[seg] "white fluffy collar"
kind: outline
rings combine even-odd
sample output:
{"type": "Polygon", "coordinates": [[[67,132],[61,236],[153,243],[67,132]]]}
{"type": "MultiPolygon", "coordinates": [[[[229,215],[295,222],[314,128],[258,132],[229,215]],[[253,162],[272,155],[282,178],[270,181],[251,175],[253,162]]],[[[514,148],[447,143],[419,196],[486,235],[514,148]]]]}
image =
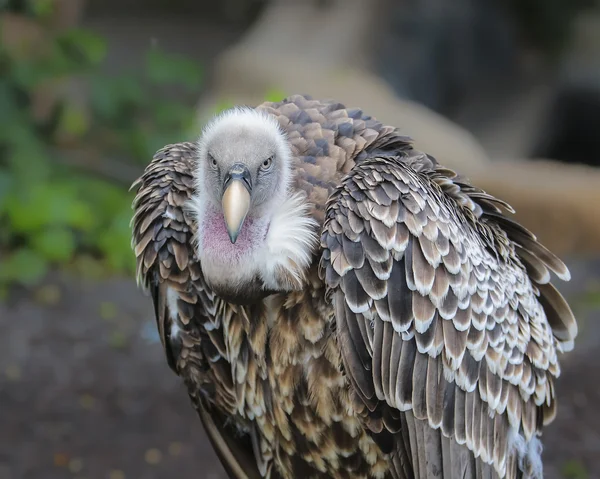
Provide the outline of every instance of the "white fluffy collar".
{"type": "Polygon", "coordinates": [[[203,273],[208,282],[214,285],[226,285],[235,289],[243,289],[245,284],[258,278],[264,285],[265,289],[280,291],[288,291],[301,288],[306,270],[310,265],[315,248],[318,244],[318,223],[310,215],[310,206],[303,192],[291,192],[281,203],[273,208],[270,216],[267,235],[264,242],[260,243],[240,259],[217,256],[203,250],[202,245],[203,223],[206,210],[206,199],[203,194],[193,198],[189,204],[189,208],[197,222],[198,228],[194,243],[197,255],[201,263],[203,273]]]}

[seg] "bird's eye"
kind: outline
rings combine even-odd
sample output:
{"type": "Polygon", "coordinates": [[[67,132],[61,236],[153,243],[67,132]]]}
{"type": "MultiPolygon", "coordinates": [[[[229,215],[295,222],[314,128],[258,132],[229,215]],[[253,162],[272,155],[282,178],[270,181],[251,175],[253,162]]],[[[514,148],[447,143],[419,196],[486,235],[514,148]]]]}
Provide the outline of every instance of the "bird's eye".
{"type": "Polygon", "coordinates": [[[263,161],[262,166],[261,164],[262,169],[266,170],[270,168],[272,164],[273,160],[273,157],[271,156],[263,161]]]}
{"type": "Polygon", "coordinates": [[[213,156],[209,154],[208,156],[210,163],[213,168],[216,168],[217,166],[217,161],[213,156]]]}

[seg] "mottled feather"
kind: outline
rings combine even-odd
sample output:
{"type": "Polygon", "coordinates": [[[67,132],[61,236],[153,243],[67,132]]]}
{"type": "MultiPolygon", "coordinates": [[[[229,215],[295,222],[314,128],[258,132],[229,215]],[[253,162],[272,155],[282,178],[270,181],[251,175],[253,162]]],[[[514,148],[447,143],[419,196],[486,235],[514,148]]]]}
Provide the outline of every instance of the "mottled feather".
{"type": "MultiPolygon", "coordinates": [[[[374,374],[385,374],[385,369],[364,368],[360,373],[381,386],[378,397],[388,407],[394,407],[423,419],[443,437],[465,444],[474,456],[476,464],[451,464],[453,469],[512,477],[516,470],[507,471],[509,448],[508,420],[527,441],[542,426],[534,421],[535,401],[554,405],[555,399],[543,384],[551,384],[559,371],[557,353],[570,347],[577,332],[575,320],[566,302],[549,282],[547,268],[568,280],[568,269],[520,225],[501,216],[510,206],[472,186],[451,179],[457,177],[418,152],[406,148],[399,152],[375,155],[357,165],[328,202],[324,239],[333,234],[327,224],[350,210],[365,223],[357,241],[364,244],[367,261],[371,250],[384,257],[383,249],[394,255],[395,259],[387,282],[388,309],[380,308],[381,297],[362,298],[363,310],[368,303],[377,330],[377,322],[391,323],[397,337],[402,336],[404,343],[417,345],[417,357],[409,377],[380,381],[374,374]],[[393,210],[406,212],[397,224],[409,235],[394,246],[379,223],[388,198],[398,198],[393,210]],[[343,191],[370,189],[375,185],[386,191],[386,201],[375,207],[362,207],[343,191]],[[518,376],[512,372],[516,363],[531,374],[518,376]],[[435,330],[432,325],[437,325],[442,343],[433,340],[435,330]],[[426,369],[420,355],[429,355],[426,369]],[[385,392],[386,383],[396,391],[385,392]],[[510,387],[519,393],[511,396],[510,387]],[[408,186],[410,195],[403,194],[408,186]],[[354,175],[362,179],[354,182],[354,175]]],[[[393,354],[394,336],[391,350],[377,352],[377,362],[386,365],[385,354],[393,354]]],[[[353,345],[352,349],[341,347],[344,358],[365,345],[353,345]]],[[[366,202],[377,201],[377,196],[366,191],[366,202]]],[[[421,443],[418,430],[411,440],[421,443]]],[[[422,457],[413,454],[412,465],[422,457]]],[[[325,256],[321,268],[328,267],[325,256]]]]}
{"type": "Polygon", "coordinates": [[[568,268],[527,230],[508,217],[511,207],[467,182],[429,156],[414,149],[409,139],[358,109],[296,95],[279,102],[267,102],[256,108],[276,119],[287,138],[293,159],[293,189],[305,191],[311,217],[321,226],[321,242],[297,292],[276,292],[250,305],[236,305],[215,295],[205,283],[194,240],[198,226],[187,207],[196,185],[197,147],[192,143],[171,144],[158,151],[134,187],[133,247],[140,286],[152,296],[158,329],[168,364],[183,380],[208,435],[231,478],[279,477],[438,478],[520,477],[522,471],[539,472],[511,441],[535,437],[555,415],[554,381],[560,372],[557,354],[571,348],[578,328],[569,306],[551,282],[550,272],[568,280],[568,268]]]}

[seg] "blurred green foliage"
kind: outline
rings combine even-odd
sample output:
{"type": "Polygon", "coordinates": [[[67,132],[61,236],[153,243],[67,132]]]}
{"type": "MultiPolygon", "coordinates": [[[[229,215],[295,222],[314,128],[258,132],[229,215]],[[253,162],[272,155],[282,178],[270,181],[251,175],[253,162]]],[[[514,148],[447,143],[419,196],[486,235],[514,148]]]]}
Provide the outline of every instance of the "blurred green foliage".
{"type": "MultiPolygon", "coordinates": [[[[141,169],[160,146],[184,139],[194,121],[195,112],[192,104],[184,106],[168,97],[168,91],[184,89],[196,98],[202,83],[202,70],[194,61],[169,54],[155,47],[148,49],[143,69],[121,72],[115,76],[102,75],[101,67],[108,50],[104,39],[86,30],[76,29],[54,33],[46,21],[54,6],[53,0],[32,0],[18,3],[17,13],[39,27],[44,40],[32,48],[0,46],[0,290],[8,284],[34,285],[42,279],[50,267],[74,267],[79,272],[97,275],[98,270],[131,274],[134,270],[134,258],[130,245],[131,194],[125,185],[102,179],[92,173],[103,158],[117,158],[141,169]],[[88,90],[86,105],[59,96],[48,114],[39,116],[35,111],[38,92],[73,78],[81,80],[88,90]],[[81,152],[77,167],[63,160],[69,151],[81,152]]],[[[11,2],[0,3],[0,15],[16,11],[11,2]]]]}
{"type": "Polygon", "coordinates": [[[584,465],[580,462],[576,460],[570,460],[563,465],[562,470],[562,476],[566,479],[588,479],[589,475],[584,465]]]}

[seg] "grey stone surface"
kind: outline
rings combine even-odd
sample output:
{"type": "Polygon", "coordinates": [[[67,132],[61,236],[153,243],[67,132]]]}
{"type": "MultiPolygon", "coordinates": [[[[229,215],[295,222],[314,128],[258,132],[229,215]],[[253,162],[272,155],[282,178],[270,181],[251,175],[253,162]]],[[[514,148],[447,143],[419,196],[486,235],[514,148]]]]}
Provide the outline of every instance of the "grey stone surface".
{"type": "MultiPolygon", "coordinates": [[[[17,293],[0,307],[0,479],[115,479],[119,478],[152,479],[226,479],[223,470],[215,456],[180,382],[167,366],[161,346],[157,341],[151,300],[141,294],[132,280],[89,281],[54,275],[48,283],[60,289],[59,302],[46,305],[35,300],[36,295],[17,293]],[[152,449],[159,450],[158,462],[147,461],[158,456],[152,449]]],[[[600,416],[597,406],[600,396],[600,371],[596,354],[600,346],[600,303],[595,297],[600,298],[600,257],[569,260],[573,282],[556,284],[570,301],[580,321],[581,331],[575,350],[562,358],[563,374],[557,385],[559,404],[557,420],[544,433],[546,478],[561,479],[565,464],[574,463],[586,468],[589,478],[600,476],[600,416]]]]}

